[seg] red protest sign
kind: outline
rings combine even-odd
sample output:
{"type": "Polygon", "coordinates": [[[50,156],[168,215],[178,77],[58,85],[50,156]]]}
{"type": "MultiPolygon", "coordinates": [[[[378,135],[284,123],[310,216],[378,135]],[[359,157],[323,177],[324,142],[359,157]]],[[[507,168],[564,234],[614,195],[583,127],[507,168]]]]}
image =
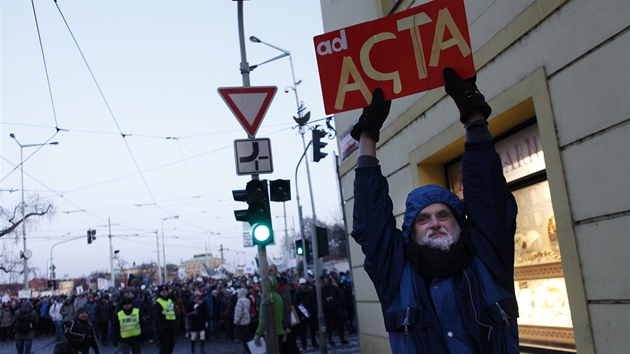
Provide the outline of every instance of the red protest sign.
{"type": "Polygon", "coordinates": [[[463,78],[469,78],[475,74],[465,9],[463,0],[437,0],[379,19],[316,36],[314,40],[325,108],[327,114],[365,107],[371,102],[372,92],[377,87],[382,88],[388,100],[421,92],[444,85],[442,71],[444,67],[451,67],[463,78]]]}

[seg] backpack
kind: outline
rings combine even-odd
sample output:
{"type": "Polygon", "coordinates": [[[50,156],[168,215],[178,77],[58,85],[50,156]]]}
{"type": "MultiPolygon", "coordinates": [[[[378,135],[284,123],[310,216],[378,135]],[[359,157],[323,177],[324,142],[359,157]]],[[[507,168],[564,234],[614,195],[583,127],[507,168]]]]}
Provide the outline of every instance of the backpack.
{"type": "Polygon", "coordinates": [[[23,334],[27,333],[32,330],[33,327],[32,322],[31,315],[31,311],[25,312],[20,311],[20,313],[14,324],[14,332],[23,334]]]}

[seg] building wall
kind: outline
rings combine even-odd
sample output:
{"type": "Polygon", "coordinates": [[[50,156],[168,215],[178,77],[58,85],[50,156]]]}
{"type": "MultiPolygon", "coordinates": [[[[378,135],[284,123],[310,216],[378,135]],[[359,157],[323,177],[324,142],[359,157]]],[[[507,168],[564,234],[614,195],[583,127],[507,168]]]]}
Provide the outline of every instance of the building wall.
{"type": "MultiPolygon", "coordinates": [[[[491,130],[495,136],[536,115],[539,126],[558,231],[578,353],[620,353],[630,348],[630,278],[627,274],[630,264],[630,243],[627,230],[630,225],[630,152],[628,140],[630,136],[630,33],[630,2],[623,0],[546,0],[506,1],[479,0],[465,1],[479,87],[494,109],[489,121],[491,130]]],[[[440,175],[446,161],[461,155],[464,131],[459,122],[457,109],[441,88],[395,100],[377,146],[383,172],[388,178],[396,216],[400,227],[406,194],[413,188],[429,183],[445,184],[440,175]]],[[[351,256],[360,325],[362,353],[390,352],[382,321],[374,321],[374,315],[381,312],[373,286],[363,270],[364,256],[356,243],[351,239],[351,256]]],[[[378,18],[387,13],[388,2],[376,0],[354,1],[320,0],[325,32],[378,18]]],[[[355,152],[339,167],[348,215],[352,215],[352,186],[356,156],[355,152]]],[[[335,114],[336,128],[341,132],[349,128],[360,114],[359,110],[335,114]]],[[[397,11],[426,2],[402,1],[397,11]]],[[[348,220],[348,228],[352,229],[352,220],[348,220]]]]}

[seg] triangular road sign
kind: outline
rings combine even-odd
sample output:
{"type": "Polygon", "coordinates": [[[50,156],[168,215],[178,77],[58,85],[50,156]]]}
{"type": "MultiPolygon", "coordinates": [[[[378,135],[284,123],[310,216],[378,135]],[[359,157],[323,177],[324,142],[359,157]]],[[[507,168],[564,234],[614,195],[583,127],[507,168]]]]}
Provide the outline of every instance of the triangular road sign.
{"type": "Polygon", "coordinates": [[[277,87],[273,86],[265,86],[261,87],[223,87],[216,89],[250,137],[254,138],[259,127],[267,111],[274,96],[277,91],[277,87]]]}

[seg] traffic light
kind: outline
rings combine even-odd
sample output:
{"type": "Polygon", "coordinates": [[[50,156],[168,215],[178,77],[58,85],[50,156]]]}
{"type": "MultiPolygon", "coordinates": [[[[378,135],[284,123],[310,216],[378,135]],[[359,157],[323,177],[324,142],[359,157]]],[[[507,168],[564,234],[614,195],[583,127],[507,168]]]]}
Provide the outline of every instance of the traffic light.
{"type": "Polygon", "coordinates": [[[270,197],[271,201],[283,202],[291,200],[290,180],[286,180],[278,179],[279,180],[270,181],[270,197]]]}
{"type": "Polygon", "coordinates": [[[55,281],[53,280],[49,280],[48,279],[47,284],[48,289],[56,290],[55,289],[55,281]]]}
{"type": "Polygon", "coordinates": [[[319,162],[321,158],[325,158],[328,154],[320,150],[329,144],[321,141],[321,138],[326,136],[326,132],[322,130],[314,129],[312,132],[313,157],[313,162],[319,162]]]}
{"type": "Polygon", "coordinates": [[[246,201],[248,204],[248,210],[235,210],[234,214],[237,221],[248,222],[251,226],[250,232],[252,236],[254,244],[263,246],[274,242],[271,215],[269,200],[269,193],[267,180],[251,180],[247,185],[245,190],[232,190],[234,201],[246,201]]]}
{"type": "Polygon", "coordinates": [[[93,243],[91,242],[97,238],[94,235],[96,234],[96,230],[92,230],[91,229],[87,230],[87,243],[89,244],[93,243]]]}
{"type": "MultiPolygon", "coordinates": [[[[234,190],[232,191],[233,197],[235,201],[247,202],[248,201],[247,190],[243,189],[244,190],[234,190]]],[[[246,209],[244,210],[234,210],[234,214],[237,221],[248,222],[249,220],[248,210],[246,209]]]]}
{"type": "Polygon", "coordinates": [[[296,240],[295,243],[296,255],[299,256],[305,256],[305,252],[303,242],[302,240],[296,240]]]}
{"type": "Polygon", "coordinates": [[[328,239],[327,234],[327,229],[324,227],[316,227],[316,232],[318,251],[318,256],[319,258],[324,257],[329,255],[328,239]]]}
{"type": "Polygon", "coordinates": [[[247,185],[246,189],[247,193],[247,201],[249,205],[248,211],[249,223],[251,226],[251,234],[253,239],[253,243],[257,245],[264,246],[274,242],[271,214],[269,200],[269,196],[267,180],[251,180],[247,185]]]}
{"type": "Polygon", "coordinates": [[[307,262],[309,262],[313,260],[312,247],[312,239],[308,239],[306,243],[305,250],[306,258],[307,262]]]}
{"type": "Polygon", "coordinates": [[[297,257],[298,256],[306,257],[307,261],[309,261],[312,259],[311,248],[311,244],[309,239],[306,243],[306,244],[301,240],[296,240],[295,243],[297,257]]]}

